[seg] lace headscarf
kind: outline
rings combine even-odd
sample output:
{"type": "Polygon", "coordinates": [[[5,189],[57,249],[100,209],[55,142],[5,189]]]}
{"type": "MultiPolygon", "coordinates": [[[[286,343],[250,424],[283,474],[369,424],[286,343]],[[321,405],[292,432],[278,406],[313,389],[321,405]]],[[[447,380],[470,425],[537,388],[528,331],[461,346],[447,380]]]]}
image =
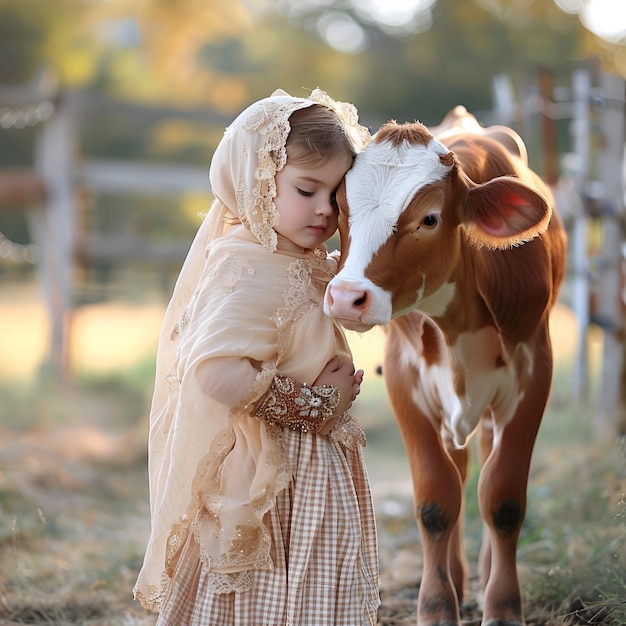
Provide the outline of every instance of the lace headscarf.
{"type": "Polygon", "coordinates": [[[217,227],[222,217],[216,207],[233,213],[244,223],[267,250],[274,251],[277,243],[277,236],[274,228],[278,222],[278,214],[274,202],[276,193],[275,176],[284,166],[287,158],[285,145],[290,130],[289,117],[295,111],[317,103],[332,109],[337,115],[356,154],[364,148],[370,137],[368,130],[359,124],[357,112],[352,104],[333,101],[325,92],[316,88],[307,99],[292,97],[282,90],[278,90],[271,96],[248,107],[227,130],[215,153],[210,170],[210,177],[213,194],[217,199],[217,205],[212,208],[211,222],[217,220],[217,227]]]}
{"type": "MultiPolygon", "coordinates": [[[[194,381],[194,369],[199,359],[223,356],[238,347],[225,346],[219,337],[220,295],[207,297],[202,291],[217,269],[207,262],[208,250],[221,245],[227,256],[237,255],[228,240],[219,239],[232,228],[247,231],[249,241],[259,244],[256,256],[277,251],[277,237],[274,227],[277,223],[275,174],[286,164],[286,142],[290,131],[289,118],[295,111],[318,103],[335,111],[356,154],[362,150],[371,137],[367,129],[359,125],[356,110],[352,105],[333,101],[326,93],[316,89],[309,98],[295,98],[281,91],[255,103],[242,112],[227,129],[211,160],[210,179],[215,201],[199,229],[182,268],[165,315],[158,347],[156,377],[150,417],[149,463],[152,528],[144,564],[135,587],[135,595],[147,608],[158,609],[168,588],[172,570],[170,565],[192,531],[202,546],[203,562],[218,563],[224,585],[232,584],[227,576],[235,575],[234,584],[245,584],[245,575],[237,579],[237,574],[256,567],[267,567],[269,556],[268,536],[260,523],[263,513],[270,507],[277,489],[286,487],[288,472],[279,462],[280,452],[276,438],[268,435],[259,421],[239,419],[245,414],[223,406],[209,409],[208,401],[194,381]],[[228,514],[234,534],[238,521],[254,510],[253,517],[259,521],[255,547],[241,559],[229,561],[220,558],[222,547],[211,545],[211,519],[198,519],[196,513],[202,506],[214,510],[224,498],[216,494],[209,478],[237,439],[245,457],[245,443],[254,441],[255,458],[246,476],[242,465],[238,477],[243,486],[232,485],[243,495],[228,514]],[[200,296],[211,318],[194,318],[190,312],[200,296]],[[247,504],[245,481],[255,495],[247,504]],[[204,500],[201,505],[196,503],[197,496],[204,500]],[[271,487],[255,488],[260,484],[271,487]]],[[[259,397],[269,385],[274,375],[270,363],[257,379],[246,399],[248,403],[259,397]]],[[[321,308],[318,316],[302,332],[316,333],[316,323],[328,340],[328,351],[334,346],[332,321],[324,320],[321,308]]],[[[262,341],[254,336],[262,331],[251,329],[248,319],[245,332],[236,317],[245,313],[236,308],[228,321],[236,333],[253,333],[249,343],[262,341]]],[[[267,312],[268,305],[259,297],[253,302],[246,301],[245,306],[258,307],[255,319],[260,315],[267,322],[276,311],[267,312]]],[[[256,289],[264,289],[257,279],[246,274],[246,264],[229,265],[239,279],[254,280],[256,289]]],[[[223,543],[233,538],[222,524],[223,543]]],[[[324,359],[324,348],[319,348],[311,358],[324,359]]],[[[326,263],[325,253],[314,257],[326,263]]]]}

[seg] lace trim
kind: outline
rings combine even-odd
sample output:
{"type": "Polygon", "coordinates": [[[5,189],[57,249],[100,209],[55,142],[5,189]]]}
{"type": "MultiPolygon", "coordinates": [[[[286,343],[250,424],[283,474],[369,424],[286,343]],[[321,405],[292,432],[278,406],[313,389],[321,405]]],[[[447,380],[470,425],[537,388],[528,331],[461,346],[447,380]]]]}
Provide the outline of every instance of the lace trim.
{"type": "Polygon", "coordinates": [[[208,583],[212,590],[217,594],[227,594],[233,592],[240,592],[249,591],[252,583],[250,570],[246,570],[239,572],[226,574],[213,572],[208,572],[207,577],[208,583]]]}
{"type": "Polygon", "coordinates": [[[271,319],[276,324],[278,331],[278,347],[279,355],[283,355],[289,344],[295,321],[301,316],[313,308],[322,306],[326,286],[332,276],[325,249],[321,248],[307,253],[304,259],[294,259],[287,268],[289,287],[283,294],[283,304],[271,319]]]}
{"type": "Polygon", "coordinates": [[[270,387],[257,404],[254,414],[257,419],[265,420],[267,423],[305,432],[318,432],[326,420],[332,416],[340,401],[340,392],[335,386],[327,385],[310,387],[305,384],[300,384],[290,378],[276,375],[270,387]]]}
{"type": "Polygon", "coordinates": [[[367,128],[359,124],[358,119],[358,112],[355,106],[350,103],[335,101],[323,91],[315,88],[309,97],[310,100],[328,107],[334,111],[337,115],[356,152],[361,152],[371,140],[371,134],[367,128]]]}
{"type": "Polygon", "coordinates": [[[155,585],[148,585],[146,590],[148,595],[144,595],[139,589],[138,582],[134,587],[133,594],[134,599],[140,602],[143,607],[151,611],[159,611],[167,594],[171,580],[164,571],[163,573],[162,571],[160,588],[155,585]]]}
{"type": "MultiPolygon", "coordinates": [[[[224,500],[218,493],[225,461],[235,442],[235,434],[232,426],[228,426],[213,440],[209,452],[200,463],[192,485],[192,492],[196,495],[181,520],[181,524],[173,527],[168,542],[168,572],[175,566],[188,532],[192,532],[200,548],[200,561],[207,572],[213,572],[225,590],[245,590],[247,585],[246,570],[273,568],[271,557],[271,538],[263,522],[263,516],[273,506],[275,495],[287,487],[291,479],[291,474],[284,454],[282,429],[265,423],[264,427],[268,439],[274,446],[267,453],[263,461],[276,467],[272,488],[255,495],[249,506],[250,515],[249,524],[237,524],[232,536],[224,537],[224,550],[222,554],[208,553],[204,542],[208,537],[221,538],[223,533],[220,521],[220,513],[224,500]],[[214,573],[216,569],[228,570],[237,569],[242,571],[233,573],[227,572],[214,573]]],[[[266,369],[258,376],[252,391],[258,397],[260,389],[266,389],[274,375],[274,370],[266,369]]],[[[242,402],[231,410],[231,423],[250,415],[250,408],[242,402]]]]}
{"type": "MultiPolygon", "coordinates": [[[[240,524],[236,527],[235,536],[231,539],[227,550],[218,557],[209,555],[203,545],[203,533],[208,529],[213,529],[213,535],[219,538],[221,531],[217,524],[219,518],[206,508],[198,511],[196,518],[191,526],[194,537],[201,549],[200,560],[206,571],[226,568],[244,571],[252,569],[271,569],[273,565],[270,555],[271,543],[271,538],[267,529],[260,519],[250,521],[256,522],[249,525],[240,524]]],[[[213,498],[215,506],[219,506],[218,498],[213,498]]],[[[267,507],[269,509],[273,503],[273,499],[267,507]]]]}
{"type": "Polygon", "coordinates": [[[293,320],[296,311],[305,304],[309,303],[307,309],[316,304],[320,303],[311,300],[311,277],[310,269],[303,260],[298,259],[291,262],[287,270],[289,285],[291,286],[283,293],[283,300],[284,306],[278,309],[276,313],[271,319],[279,329],[289,322],[293,320]]]}
{"type": "Polygon", "coordinates": [[[330,439],[336,443],[340,444],[353,451],[366,446],[366,436],[362,427],[348,412],[344,412],[339,418],[329,434],[330,439]]]}
{"type": "Polygon", "coordinates": [[[204,485],[212,483],[216,488],[222,480],[223,464],[224,460],[235,444],[235,435],[231,427],[227,427],[216,436],[211,445],[209,452],[199,464],[197,474],[192,484],[193,493],[197,494],[201,493],[204,485]]]}
{"type": "Polygon", "coordinates": [[[255,275],[254,267],[242,259],[238,251],[231,249],[224,258],[220,260],[207,276],[207,281],[217,281],[219,288],[229,293],[231,293],[238,282],[244,274],[255,275]]]}
{"type": "Polygon", "coordinates": [[[287,102],[276,102],[268,101],[249,117],[243,129],[253,134],[257,133],[265,137],[263,144],[257,152],[258,166],[254,173],[256,184],[251,194],[244,179],[240,179],[236,193],[237,204],[242,222],[249,227],[264,248],[274,252],[277,244],[277,237],[274,227],[278,224],[279,214],[273,201],[276,195],[275,174],[283,168],[286,162],[286,142],[290,129],[288,118],[295,109],[293,101],[287,102]]]}
{"type": "Polygon", "coordinates": [[[188,537],[189,531],[188,527],[182,524],[177,524],[172,527],[172,529],[166,543],[165,566],[167,575],[172,579],[178,559],[188,537]]]}

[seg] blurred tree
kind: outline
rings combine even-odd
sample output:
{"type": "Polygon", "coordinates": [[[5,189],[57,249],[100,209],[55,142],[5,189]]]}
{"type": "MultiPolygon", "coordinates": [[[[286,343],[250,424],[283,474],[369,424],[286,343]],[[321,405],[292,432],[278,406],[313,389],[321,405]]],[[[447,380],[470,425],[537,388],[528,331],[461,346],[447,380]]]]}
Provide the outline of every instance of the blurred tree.
{"type": "MultiPolygon", "coordinates": [[[[520,98],[527,85],[536,85],[536,67],[549,67],[557,84],[568,86],[574,66],[595,53],[608,60],[617,46],[603,42],[582,27],[576,15],[562,12],[552,0],[407,0],[398,3],[388,0],[156,0],[85,2],[81,0],[0,0],[0,82],[30,82],[44,63],[54,69],[63,88],[94,92],[146,104],[203,109],[229,119],[249,103],[280,87],[297,96],[319,86],[336,98],[356,102],[363,122],[374,129],[389,118],[435,124],[455,105],[461,103],[478,114],[492,109],[493,76],[506,73],[520,98]]],[[[97,155],[207,164],[225,123],[201,126],[196,122],[98,116],[97,125],[87,118],[80,135],[85,149],[97,155]]],[[[0,135],[0,158],[3,140],[17,141],[6,132],[0,135]]]]}
{"type": "Polygon", "coordinates": [[[269,0],[259,0],[245,4],[239,0],[213,0],[202,2],[195,0],[140,0],[139,11],[137,16],[141,41],[150,68],[167,88],[169,93],[179,94],[178,103],[189,106],[210,105],[218,111],[230,111],[241,107],[248,95],[245,81],[247,65],[240,56],[241,44],[251,31],[256,16],[261,16],[270,8],[269,0]]]}
{"type": "MultiPolygon", "coordinates": [[[[350,94],[362,109],[379,112],[382,117],[395,117],[403,121],[418,118],[429,124],[437,123],[448,110],[460,102],[476,112],[492,107],[492,81],[494,74],[507,73],[517,84],[524,82],[537,64],[541,63],[569,75],[574,61],[584,57],[584,30],[575,16],[563,14],[551,0],[535,0],[531,2],[499,2],[495,0],[473,0],[466,2],[443,0],[426,4],[430,18],[429,27],[419,32],[393,36],[341,0],[336,0],[331,8],[344,7],[361,26],[367,42],[362,51],[353,54],[351,68],[358,77],[352,76],[353,89],[350,94]]],[[[309,12],[291,10],[300,3],[293,0],[282,3],[283,9],[302,28],[313,31],[328,12],[328,3],[307,3],[309,12]]],[[[369,4],[363,0],[352,5],[369,4]]]]}
{"type": "Polygon", "coordinates": [[[389,116],[435,123],[454,104],[462,102],[475,111],[491,107],[491,76],[505,72],[521,83],[538,63],[568,76],[575,62],[599,54],[609,66],[618,56],[619,46],[602,41],[583,28],[576,15],[561,11],[552,0],[417,0],[399,3],[370,0],[140,0],[136,3],[119,0],[86,3],[80,0],[56,0],[45,4],[37,0],[0,0],[0,82],[29,82],[44,61],[56,70],[63,85],[94,90],[137,101],[168,103],[183,107],[206,107],[229,115],[280,85],[296,94],[320,85],[337,98],[352,99],[377,122],[389,116]]]}
{"type": "Polygon", "coordinates": [[[0,83],[22,83],[26,77],[33,76],[43,56],[45,24],[41,22],[30,19],[27,12],[18,12],[11,4],[0,2],[0,83]]]}

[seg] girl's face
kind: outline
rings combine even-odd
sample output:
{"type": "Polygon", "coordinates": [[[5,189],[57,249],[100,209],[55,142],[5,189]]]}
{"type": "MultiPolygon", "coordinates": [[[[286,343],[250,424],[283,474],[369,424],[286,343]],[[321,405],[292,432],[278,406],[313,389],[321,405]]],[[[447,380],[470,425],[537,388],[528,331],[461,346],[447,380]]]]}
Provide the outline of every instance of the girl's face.
{"type": "Polygon", "coordinates": [[[337,228],[338,222],[338,210],[335,200],[335,192],[345,174],[352,164],[352,158],[348,153],[331,157],[318,165],[301,164],[296,161],[290,164],[289,159],[281,171],[277,173],[275,178],[277,190],[275,204],[279,214],[279,223],[275,228],[276,232],[302,248],[314,249],[330,238],[337,228]]]}

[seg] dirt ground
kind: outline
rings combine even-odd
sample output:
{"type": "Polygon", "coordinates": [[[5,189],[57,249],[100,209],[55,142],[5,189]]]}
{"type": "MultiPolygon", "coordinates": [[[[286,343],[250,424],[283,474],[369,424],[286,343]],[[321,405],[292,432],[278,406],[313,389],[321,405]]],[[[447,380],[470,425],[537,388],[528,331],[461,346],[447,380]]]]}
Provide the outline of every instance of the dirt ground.
{"type": "MultiPolygon", "coordinates": [[[[144,442],[137,432],[109,433],[100,428],[73,426],[62,429],[28,431],[18,434],[4,431],[0,437],[0,503],[3,517],[0,533],[0,624],[83,624],[87,626],[152,626],[154,619],[131,600],[131,591],[141,560],[149,522],[144,442]]],[[[412,514],[411,486],[406,476],[389,479],[377,458],[373,457],[372,485],[375,498],[379,532],[382,605],[379,612],[379,625],[416,624],[416,605],[421,569],[420,539],[412,514]]],[[[610,617],[611,613],[626,608],[626,599],[583,597],[584,592],[573,575],[565,576],[549,599],[544,592],[546,586],[557,582],[549,580],[557,550],[544,535],[520,559],[520,576],[525,586],[527,626],[554,626],[564,624],[625,624],[610,617]]],[[[464,626],[480,626],[479,589],[473,572],[472,597],[462,609],[464,626]]],[[[477,554],[479,529],[475,520],[468,524],[468,553],[477,554]]],[[[107,411],[104,395],[89,410],[107,411]]],[[[617,529],[605,535],[607,541],[618,542],[617,529]]],[[[568,550],[582,549],[574,540],[568,550]]],[[[618,485],[603,485],[602,489],[616,489],[618,485]]],[[[530,524],[542,524],[536,518],[530,524]]]]}
{"type": "MultiPolygon", "coordinates": [[[[139,389],[126,379],[121,385],[113,373],[153,350],[162,314],[162,306],[109,305],[83,308],[73,316],[72,365],[93,381],[87,389],[78,385],[22,391],[10,378],[32,376],[45,348],[45,316],[33,288],[0,288],[0,347],[12,357],[0,362],[0,623],[102,626],[152,626],[155,620],[132,600],[132,588],[141,563],[149,526],[146,465],[147,401],[144,374],[139,389]]],[[[537,447],[529,488],[529,508],[520,544],[518,562],[524,597],[527,626],[557,626],[565,624],[626,624],[626,465],[623,453],[612,443],[590,441],[587,407],[572,407],[567,384],[561,391],[557,382],[553,395],[558,414],[545,421],[548,443],[537,447]]],[[[415,624],[421,568],[421,544],[412,511],[411,483],[402,444],[385,399],[382,379],[374,374],[380,359],[382,338],[374,334],[367,342],[357,337],[352,344],[358,364],[366,370],[366,382],[358,403],[362,409],[357,416],[366,428],[368,439],[366,454],[375,502],[379,534],[381,590],[380,626],[415,624]]],[[[475,569],[481,532],[476,503],[468,498],[466,536],[471,568],[471,596],[461,610],[464,626],[480,625],[480,596],[475,569]]],[[[558,362],[572,363],[571,339],[575,334],[571,314],[560,308],[553,327],[558,362]]],[[[592,345],[592,356],[599,354],[598,345],[592,345]]],[[[470,490],[475,488],[476,476],[470,478],[470,490]]]]}

